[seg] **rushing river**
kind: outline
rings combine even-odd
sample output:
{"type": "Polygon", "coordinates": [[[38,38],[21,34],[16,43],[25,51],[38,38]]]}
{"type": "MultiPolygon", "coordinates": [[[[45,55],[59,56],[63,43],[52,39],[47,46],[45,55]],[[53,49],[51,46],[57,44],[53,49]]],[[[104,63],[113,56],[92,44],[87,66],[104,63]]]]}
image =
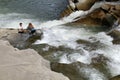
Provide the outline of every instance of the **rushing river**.
{"type": "Polygon", "coordinates": [[[92,28],[87,27],[84,25],[69,25],[71,24],[64,25],[67,23],[72,22],[75,18],[79,16],[83,16],[86,12],[82,11],[78,11],[73,13],[67,17],[64,18],[60,20],[58,20],[61,11],[65,9],[66,5],[68,4],[67,1],[63,0],[0,0],[0,27],[5,28],[18,28],[20,22],[23,22],[24,26],[25,29],[30,21],[31,22],[33,23],[37,29],[41,29],[43,32],[43,36],[41,40],[37,40],[31,47],[38,51],[43,57],[51,61],[51,66],[52,70],[63,73],[63,74],[67,76],[72,80],[107,80],[113,76],[119,75],[120,73],[120,45],[116,45],[112,43],[113,38],[107,35],[106,34],[103,29],[96,27],[98,28],[90,27],[92,28]]]}

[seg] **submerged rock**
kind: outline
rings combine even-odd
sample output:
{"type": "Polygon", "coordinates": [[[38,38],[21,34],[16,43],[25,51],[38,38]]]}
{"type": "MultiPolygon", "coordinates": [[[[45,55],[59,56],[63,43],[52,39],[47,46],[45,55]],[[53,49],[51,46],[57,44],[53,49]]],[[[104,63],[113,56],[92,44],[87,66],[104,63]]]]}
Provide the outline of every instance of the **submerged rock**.
{"type": "Polygon", "coordinates": [[[109,33],[107,34],[110,35],[112,38],[113,36],[113,42],[112,40],[113,44],[120,44],[120,31],[118,30],[114,30],[109,33]]]}
{"type": "Polygon", "coordinates": [[[0,80],[69,80],[68,78],[59,73],[54,72],[50,70],[50,66],[48,61],[44,59],[35,51],[31,49],[21,50],[19,50],[11,46],[8,41],[6,41],[0,40],[0,80]]]}
{"type": "Polygon", "coordinates": [[[65,64],[57,63],[53,62],[55,63],[51,63],[51,69],[54,71],[58,72],[62,72],[62,73],[70,78],[70,80],[88,80],[85,75],[84,77],[79,71],[80,71],[78,67],[81,66],[79,67],[83,67],[87,66],[81,63],[77,62],[70,64],[65,64]]]}
{"type": "MultiPolygon", "coordinates": [[[[93,74],[102,74],[106,77],[101,77],[104,78],[100,80],[106,80],[110,78],[111,76],[109,72],[109,71],[106,66],[106,62],[102,60],[103,61],[98,61],[97,63],[85,64],[80,62],[76,62],[69,64],[57,63],[55,62],[51,63],[51,69],[54,71],[58,72],[62,72],[62,73],[70,78],[70,80],[89,80],[90,76],[90,74],[92,74],[92,71],[89,72],[89,70],[93,70],[94,71],[95,69],[96,72],[94,73],[93,74]],[[87,74],[89,75],[86,75],[87,74]],[[98,73],[97,72],[98,71],[98,73]]],[[[97,75],[96,77],[98,77],[97,75]]]]}

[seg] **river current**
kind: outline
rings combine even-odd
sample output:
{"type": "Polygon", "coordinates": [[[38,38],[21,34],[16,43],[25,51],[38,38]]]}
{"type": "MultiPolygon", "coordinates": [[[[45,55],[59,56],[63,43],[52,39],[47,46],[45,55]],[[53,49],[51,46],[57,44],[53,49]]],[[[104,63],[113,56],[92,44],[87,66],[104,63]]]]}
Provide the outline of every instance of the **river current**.
{"type": "Polygon", "coordinates": [[[77,11],[62,19],[58,20],[60,13],[61,12],[65,9],[67,4],[68,4],[67,0],[0,0],[0,27],[5,28],[18,28],[20,22],[24,22],[23,23],[24,28],[26,28],[29,22],[32,22],[37,29],[41,29],[43,32],[43,37],[41,40],[37,40],[33,45],[36,50],[47,59],[51,61],[52,65],[51,63],[52,70],[63,73],[63,74],[67,76],[72,80],[107,80],[112,77],[120,74],[120,45],[118,44],[113,44],[112,42],[113,38],[107,35],[106,34],[104,30],[100,28],[96,28],[92,27],[91,28],[87,27],[84,25],[72,25],[68,23],[75,21],[74,20],[75,18],[81,15],[82,16],[88,12],[81,11],[77,11]],[[99,64],[99,67],[94,65],[99,64]],[[94,58],[96,62],[94,62],[94,58]]]}

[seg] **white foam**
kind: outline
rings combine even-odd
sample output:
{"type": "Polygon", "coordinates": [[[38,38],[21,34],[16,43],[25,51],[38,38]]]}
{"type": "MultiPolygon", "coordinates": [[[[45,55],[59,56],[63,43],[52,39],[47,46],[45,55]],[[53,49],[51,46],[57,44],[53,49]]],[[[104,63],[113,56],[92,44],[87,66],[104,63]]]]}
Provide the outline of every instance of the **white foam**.
{"type": "Polygon", "coordinates": [[[67,54],[64,54],[61,58],[59,62],[61,63],[70,64],[71,63],[67,58],[67,54]]]}
{"type": "Polygon", "coordinates": [[[111,73],[113,76],[118,75],[120,74],[120,66],[119,68],[120,64],[120,45],[116,45],[112,44],[112,40],[114,40],[109,36],[104,33],[99,33],[94,36],[95,37],[99,40],[99,41],[105,45],[106,45],[106,47],[98,49],[99,50],[93,51],[93,53],[102,54],[110,60],[110,61],[107,62],[108,68],[109,68],[111,73]]]}
{"type": "MultiPolygon", "coordinates": [[[[95,57],[96,56],[98,55],[96,54],[102,54],[110,60],[107,62],[108,67],[107,65],[108,69],[109,67],[110,72],[113,76],[118,75],[120,74],[120,45],[116,45],[112,44],[112,40],[114,40],[109,36],[102,32],[94,35],[91,36],[97,39],[98,42],[99,40],[102,45],[103,43],[105,47],[100,48],[97,50],[91,51],[87,51],[83,49],[81,49],[85,51],[81,52],[84,54],[78,53],[72,53],[71,51],[71,54],[67,54],[63,55],[60,59],[60,63],[64,63],[68,64],[73,62],[77,62],[78,61],[85,64],[90,64],[91,62],[91,58],[95,57]]],[[[103,80],[101,79],[95,79],[97,78],[93,79],[93,78],[89,80],[103,80]]],[[[93,75],[95,74],[91,75],[89,75],[94,77],[95,77],[96,75],[96,74],[99,75],[99,73],[96,73],[95,76],[93,75]]]]}
{"type": "Polygon", "coordinates": [[[120,73],[120,63],[118,62],[113,63],[115,62],[108,62],[108,68],[109,68],[112,75],[113,76],[119,75],[120,73]]]}
{"type": "Polygon", "coordinates": [[[87,15],[87,11],[85,11],[79,10],[81,11],[76,11],[72,13],[68,16],[61,18],[63,19],[58,20],[48,21],[41,24],[40,27],[45,28],[49,28],[56,27],[60,25],[72,22],[76,21],[76,19],[77,17],[82,18],[86,13],[87,15]]]}
{"type": "Polygon", "coordinates": [[[25,28],[29,25],[27,24],[31,22],[35,25],[35,27],[39,24],[40,24],[40,22],[38,23],[37,19],[35,20],[36,19],[32,19],[32,15],[25,14],[13,13],[9,13],[5,14],[0,14],[0,27],[3,28],[15,28],[15,29],[19,28],[19,23],[22,22],[23,24],[23,28],[25,28]]]}
{"type": "MultiPolygon", "coordinates": [[[[113,38],[107,35],[106,34],[105,32],[101,32],[97,34],[96,34],[90,37],[93,37],[96,41],[100,41],[102,43],[106,45],[112,45],[112,42],[113,38]]],[[[94,40],[90,40],[89,38],[89,40],[94,42],[94,40]]]]}
{"type": "Polygon", "coordinates": [[[76,40],[82,38],[82,39],[89,36],[90,35],[92,34],[88,32],[90,31],[85,31],[85,30],[81,28],[82,29],[78,29],[72,28],[74,29],[68,28],[66,30],[66,27],[61,25],[64,24],[77,20],[76,19],[77,17],[81,17],[80,18],[84,15],[87,14],[87,11],[77,11],[72,13],[68,16],[66,17],[65,17],[60,20],[55,20],[46,22],[41,24],[39,27],[42,27],[43,32],[43,36],[44,36],[42,40],[38,40],[34,43],[36,44],[40,44],[45,43],[53,46],[57,46],[55,47],[62,45],[73,48],[76,48],[77,45],[76,40]]]}
{"type": "Polygon", "coordinates": [[[110,62],[108,62],[108,66],[113,76],[118,75],[120,74],[120,45],[114,45],[110,46],[106,49],[104,50],[104,54],[108,59],[109,57],[110,62]]]}
{"type": "Polygon", "coordinates": [[[71,29],[70,27],[66,28],[66,26],[56,26],[58,27],[54,27],[50,29],[45,28],[47,29],[44,29],[43,36],[42,40],[39,40],[34,43],[37,44],[41,44],[45,43],[50,45],[55,46],[57,47],[61,45],[75,49],[78,45],[76,42],[76,40],[81,39],[85,39],[89,37],[91,35],[93,35],[93,33],[89,33],[91,32],[84,30],[86,29],[81,28],[77,29],[75,28],[71,29]]]}
{"type": "Polygon", "coordinates": [[[107,78],[101,73],[97,70],[93,68],[81,68],[80,71],[90,80],[107,80],[107,78]]]}
{"type": "Polygon", "coordinates": [[[77,53],[69,54],[65,54],[61,57],[59,62],[62,63],[66,63],[67,64],[79,61],[79,62],[87,64],[90,64],[91,63],[91,59],[89,55],[89,52],[86,51],[82,53],[77,53]]]}
{"type": "Polygon", "coordinates": [[[109,67],[110,73],[114,76],[119,75],[120,73],[120,45],[111,45],[107,46],[107,47],[102,49],[96,50],[96,53],[101,53],[102,54],[110,60],[107,62],[108,67],[107,65],[108,69],[109,67]]]}

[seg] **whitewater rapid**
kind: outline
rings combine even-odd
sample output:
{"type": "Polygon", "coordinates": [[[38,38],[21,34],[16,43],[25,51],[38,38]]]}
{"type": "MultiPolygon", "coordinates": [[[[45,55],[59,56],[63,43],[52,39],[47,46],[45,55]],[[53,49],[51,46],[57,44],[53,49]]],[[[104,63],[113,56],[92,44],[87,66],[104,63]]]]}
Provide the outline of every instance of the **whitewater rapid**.
{"type": "MultiPolygon", "coordinates": [[[[80,62],[85,64],[89,64],[91,63],[91,59],[98,55],[98,54],[102,54],[110,60],[107,63],[107,67],[112,75],[113,76],[120,74],[120,67],[119,69],[120,63],[120,45],[116,45],[112,44],[112,40],[114,40],[104,32],[95,33],[91,31],[88,29],[82,27],[68,26],[63,25],[65,24],[74,21],[75,18],[79,16],[80,15],[85,15],[83,14],[84,12],[82,11],[77,11],[69,16],[64,18],[61,20],[56,20],[44,22],[44,21],[40,23],[37,19],[31,19],[28,17],[32,15],[24,14],[14,14],[16,13],[10,14],[5,15],[7,16],[1,15],[0,17],[4,20],[6,20],[6,22],[4,22],[0,21],[1,23],[0,25],[3,26],[5,27],[3,28],[17,28],[19,27],[14,25],[18,25],[18,22],[23,21],[24,21],[24,26],[27,26],[27,25],[29,22],[33,22],[37,29],[41,29],[43,32],[43,37],[41,40],[37,40],[34,44],[34,45],[39,44],[46,44],[57,47],[62,46],[76,50],[79,50],[79,52],[74,52],[74,51],[69,54],[70,53],[62,53],[64,54],[59,57],[59,63],[69,64],[75,62],[79,61],[80,62]],[[75,41],[80,39],[85,40],[91,42],[96,42],[96,41],[100,42],[101,45],[105,45],[104,46],[103,48],[100,47],[99,49],[92,51],[85,50],[83,45],[77,43],[77,42],[75,41]],[[10,21],[9,19],[12,17],[14,17],[14,21],[12,20],[10,21]],[[20,16],[20,20],[19,18],[16,18],[16,16],[20,16]],[[95,39],[90,39],[90,37],[92,37],[95,39]],[[23,16],[27,15],[26,16],[26,17],[23,16]],[[10,23],[12,24],[7,24],[10,23]],[[77,16],[76,15],[77,13],[77,16]],[[24,18],[21,18],[22,17],[24,18]]],[[[88,77],[89,79],[90,80],[106,80],[106,78],[102,73],[97,70],[93,68],[93,69],[88,68],[84,68],[82,71],[83,71],[84,75],[88,77]],[[90,74],[92,75],[87,75],[90,74]]],[[[81,69],[80,70],[81,72],[81,69]]]]}
{"type": "MultiPolygon", "coordinates": [[[[93,61],[91,59],[101,54],[110,60],[107,61],[107,66],[106,66],[109,70],[112,76],[119,75],[120,73],[120,44],[116,45],[112,43],[113,38],[109,36],[104,32],[92,32],[91,30],[87,29],[82,26],[77,27],[75,26],[67,26],[63,24],[74,22],[78,17],[80,18],[84,17],[87,14],[96,8],[95,6],[93,7],[88,11],[78,11],[74,12],[68,16],[58,20],[43,21],[33,15],[27,14],[26,13],[22,14],[18,13],[12,13],[0,14],[0,27],[5,28],[14,28],[16,29],[20,26],[18,25],[20,22],[24,22],[23,25],[25,29],[30,21],[31,22],[34,24],[34,25],[36,29],[41,29],[43,32],[43,37],[41,40],[37,40],[34,44],[34,45],[39,44],[47,44],[51,46],[57,47],[62,46],[72,49],[73,49],[73,52],[68,52],[64,53],[63,52],[61,56],[59,56],[59,63],[69,64],[75,62],[80,62],[85,64],[89,64],[93,61]],[[84,48],[85,46],[86,48],[88,47],[80,44],[79,45],[76,41],[78,40],[84,40],[89,42],[98,44],[98,48],[95,50],[90,51],[84,48]]],[[[89,78],[89,80],[106,80],[106,76],[98,70],[94,68],[90,68],[89,67],[85,68],[79,68],[79,71],[84,73],[85,76],[89,78]]],[[[47,47],[47,51],[49,48],[50,47],[47,47]]],[[[56,54],[58,53],[53,53],[56,54]]]]}
{"type": "MultiPolygon", "coordinates": [[[[64,46],[68,48],[74,49],[75,51],[74,53],[74,51],[70,53],[71,52],[62,53],[64,54],[59,57],[59,63],[69,64],[77,61],[86,64],[90,64],[92,62],[92,58],[93,58],[99,55],[99,54],[102,55],[108,59],[106,68],[109,69],[110,72],[112,76],[115,76],[120,74],[120,44],[116,45],[112,43],[113,38],[109,36],[104,32],[101,32],[95,33],[89,30],[82,27],[75,28],[68,26],[62,25],[66,23],[67,23],[67,21],[63,22],[59,21],[54,20],[56,21],[50,21],[45,24],[46,23],[43,23],[44,27],[42,26],[41,26],[44,32],[43,35],[43,39],[39,40],[36,41],[35,44],[48,44],[52,46],[58,47],[60,46],[64,46]],[[89,41],[89,42],[98,44],[99,47],[95,50],[90,51],[85,49],[83,45],[77,43],[76,40],[80,40],[78,39],[89,41]],[[79,50],[77,53],[76,50],[79,50]],[[93,39],[90,38],[92,37],[93,39]]],[[[88,67],[89,68],[85,68],[82,70],[85,76],[86,76],[90,79],[88,80],[107,80],[106,76],[104,76],[104,74],[93,68],[92,69],[88,67]],[[92,75],[89,75],[90,74],[92,75]]],[[[66,19],[64,20],[68,20],[68,22],[71,22],[73,20],[66,19]]],[[[57,53],[56,53],[54,54],[59,54],[57,53]]]]}

